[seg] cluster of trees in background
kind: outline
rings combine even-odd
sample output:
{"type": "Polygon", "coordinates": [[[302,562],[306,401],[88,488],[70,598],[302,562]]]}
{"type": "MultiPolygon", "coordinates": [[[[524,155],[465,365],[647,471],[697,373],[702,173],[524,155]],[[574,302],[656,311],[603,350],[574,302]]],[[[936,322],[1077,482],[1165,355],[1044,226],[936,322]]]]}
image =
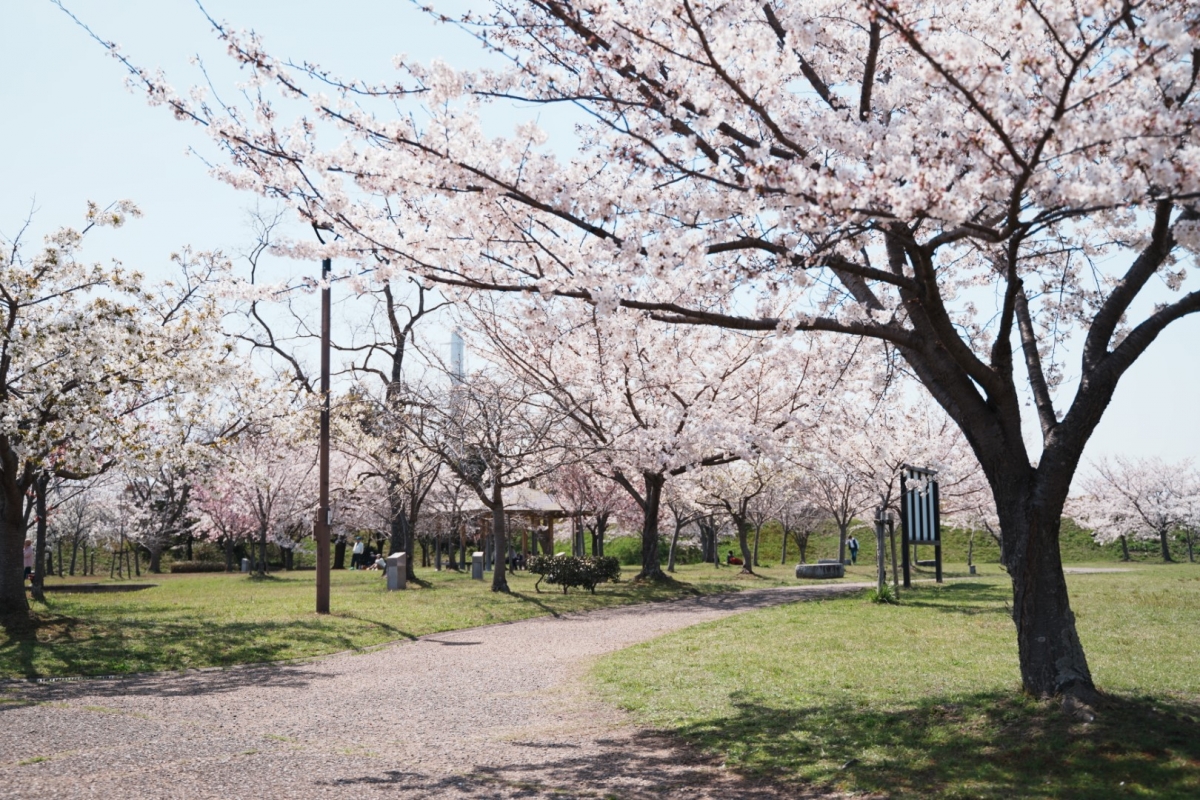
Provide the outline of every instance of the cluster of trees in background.
{"type": "MultiPolygon", "coordinates": [[[[491,517],[495,589],[505,589],[504,564],[514,521],[503,505],[513,487],[537,485],[562,504],[572,553],[604,555],[605,540],[618,532],[641,539],[640,578],[658,578],[684,556],[719,562],[718,539],[731,539],[746,573],[760,565],[759,544],[765,524],[779,525],[783,559],[806,560],[810,536],[826,527],[837,530],[840,559],[854,524],[880,507],[899,512],[899,468],[908,463],[938,468],[945,522],[1000,535],[989,489],[965,437],[945,414],[921,402],[914,387],[865,341],[843,351],[837,338],[794,339],[649,322],[628,325],[620,309],[604,317],[558,301],[531,309],[495,297],[450,301],[411,278],[361,290],[342,306],[356,324],[334,340],[342,382],[333,399],[335,568],[343,568],[348,541],[360,536],[381,552],[408,551],[409,563],[461,565],[467,547],[483,547],[481,516],[491,517]],[[468,339],[483,368],[464,372],[441,361],[441,342],[451,324],[468,339]]],[[[173,314],[189,318],[194,350],[143,352],[138,366],[161,383],[155,395],[141,383],[120,420],[124,427],[98,450],[98,415],[112,414],[115,392],[103,394],[106,405],[71,407],[49,393],[37,408],[53,407],[55,425],[87,435],[43,445],[46,455],[26,461],[30,477],[21,517],[39,552],[33,585],[39,594],[46,572],[95,574],[98,559],[111,576],[159,571],[166,552],[186,570],[199,560],[230,571],[247,557],[256,572],[310,565],[316,485],[310,309],[294,294],[265,301],[247,287],[273,231],[269,223],[241,268],[214,254],[180,256],[181,284],[136,291],[140,301],[175,304],[167,311],[109,305],[109,285],[95,279],[96,302],[71,323],[94,332],[104,312],[139,325],[167,326],[173,314]]],[[[1192,558],[1191,536],[1200,523],[1200,479],[1192,465],[1119,459],[1096,462],[1067,511],[1102,543],[1156,540],[1169,561],[1169,538],[1182,533],[1192,558]]],[[[29,322],[24,336],[60,349],[61,315],[29,322]]],[[[39,260],[11,262],[32,273],[76,256],[54,251],[52,242],[76,239],[59,231],[39,260]]],[[[85,366],[62,364],[52,389],[71,393],[85,366]]]]}

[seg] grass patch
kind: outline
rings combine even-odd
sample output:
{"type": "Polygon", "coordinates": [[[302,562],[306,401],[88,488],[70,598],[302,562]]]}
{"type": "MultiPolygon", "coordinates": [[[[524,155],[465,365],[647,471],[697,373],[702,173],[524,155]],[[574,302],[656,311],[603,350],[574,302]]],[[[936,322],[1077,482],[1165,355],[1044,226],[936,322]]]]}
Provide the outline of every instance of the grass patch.
{"type": "Polygon", "coordinates": [[[902,592],[900,607],[868,603],[863,595],[771,608],[691,628],[601,659],[594,670],[603,694],[633,712],[642,723],[674,734],[724,757],[731,766],[762,776],[900,798],[1078,798],[1139,797],[1192,798],[1200,796],[1200,568],[1180,565],[1138,568],[1137,572],[1070,576],[1073,603],[1096,681],[1108,695],[1091,720],[1066,714],[1057,706],[1021,696],[1013,628],[1006,606],[1011,590],[1002,576],[902,592]]]}
{"type": "MultiPolygon", "coordinates": [[[[467,574],[417,569],[419,581],[402,592],[388,592],[378,571],[336,571],[332,573],[332,615],[314,614],[315,572],[278,573],[262,578],[240,574],[165,574],[139,579],[157,584],[154,588],[129,593],[48,593],[46,604],[35,604],[32,623],[0,634],[0,678],[36,678],[107,675],[218,666],[299,658],[357,649],[444,631],[612,606],[671,599],[683,596],[796,583],[781,569],[766,577],[740,577],[731,569],[699,565],[680,569],[677,582],[646,584],[626,580],[598,587],[595,596],[581,590],[535,593],[535,577],[523,572],[509,576],[511,595],[491,593],[489,582],[472,581],[467,574]]],[[[59,585],[85,582],[81,579],[47,580],[59,585]]],[[[120,582],[102,581],[104,586],[120,586],[120,582]]]]}

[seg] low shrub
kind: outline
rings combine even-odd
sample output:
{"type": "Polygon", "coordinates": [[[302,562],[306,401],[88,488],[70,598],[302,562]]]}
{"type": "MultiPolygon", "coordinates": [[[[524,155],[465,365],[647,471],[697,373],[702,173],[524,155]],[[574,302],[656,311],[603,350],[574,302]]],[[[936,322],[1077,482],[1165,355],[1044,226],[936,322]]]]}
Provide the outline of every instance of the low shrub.
{"type": "Polygon", "coordinates": [[[170,573],[177,573],[225,572],[225,565],[223,562],[209,561],[176,561],[170,565],[170,573]]]}
{"type": "Polygon", "coordinates": [[[539,576],[534,589],[540,593],[540,583],[544,580],[551,585],[562,585],[564,595],[571,586],[582,586],[594,594],[596,585],[601,583],[617,581],[620,575],[621,567],[617,558],[612,556],[592,557],[577,557],[565,554],[531,556],[527,567],[529,572],[539,576]]]}

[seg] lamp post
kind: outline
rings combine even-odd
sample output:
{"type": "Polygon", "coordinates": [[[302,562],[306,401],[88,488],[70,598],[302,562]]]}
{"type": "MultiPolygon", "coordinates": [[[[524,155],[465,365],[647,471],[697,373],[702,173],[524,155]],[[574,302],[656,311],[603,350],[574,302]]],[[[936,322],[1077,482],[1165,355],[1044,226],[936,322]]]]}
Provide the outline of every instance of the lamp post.
{"type": "Polygon", "coordinates": [[[331,259],[322,259],[320,387],[321,403],[319,430],[319,500],[314,529],[317,553],[316,558],[316,613],[321,614],[330,614],[330,501],[329,497],[330,403],[330,344],[331,322],[331,290],[329,281],[331,272],[331,259]]]}

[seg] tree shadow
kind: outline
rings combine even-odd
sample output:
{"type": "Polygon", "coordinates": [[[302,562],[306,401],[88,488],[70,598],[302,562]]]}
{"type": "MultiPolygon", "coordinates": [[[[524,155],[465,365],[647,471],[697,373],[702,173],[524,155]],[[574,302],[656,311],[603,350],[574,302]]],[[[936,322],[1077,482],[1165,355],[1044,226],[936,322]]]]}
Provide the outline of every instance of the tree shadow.
{"type": "Polygon", "coordinates": [[[555,618],[562,618],[562,613],[548,605],[536,597],[520,592],[511,590],[507,593],[515,599],[529,603],[543,610],[546,614],[555,618]]]}
{"type": "Polygon", "coordinates": [[[789,780],[899,798],[954,797],[991,798],[1105,798],[1129,796],[1184,799],[1200,796],[1200,709],[1178,701],[1105,696],[1092,713],[1068,714],[1058,702],[1040,702],[1012,693],[996,692],[922,700],[900,710],[880,710],[849,704],[795,708],[774,707],[761,701],[735,700],[733,714],[688,725],[672,731],[690,743],[725,754],[749,775],[787,776],[789,780]]]}
{"type": "Polygon", "coordinates": [[[767,800],[814,797],[824,793],[722,770],[711,758],[692,749],[676,738],[656,733],[642,732],[631,735],[600,739],[585,746],[568,742],[529,741],[511,742],[513,747],[533,750],[528,758],[520,755],[449,778],[405,770],[391,770],[375,774],[348,775],[322,783],[328,785],[387,786],[389,790],[410,798],[491,797],[560,798],[567,797],[620,798],[624,800],[677,800],[719,796],[723,800],[767,800]]]}
{"type": "MultiPolygon", "coordinates": [[[[16,622],[6,626],[7,638],[0,642],[0,663],[6,672],[19,674],[30,680],[54,677],[123,675],[163,670],[176,671],[200,667],[222,667],[280,661],[313,653],[328,654],[340,651],[361,649],[356,638],[351,636],[342,620],[316,618],[273,621],[222,621],[199,615],[181,615],[169,608],[158,614],[153,607],[139,607],[137,613],[123,614],[118,606],[103,616],[85,620],[36,611],[26,623],[16,622]]],[[[417,638],[414,634],[373,619],[365,619],[349,613],[337,615],[383,630],[391,640],[417,638]]]]}

